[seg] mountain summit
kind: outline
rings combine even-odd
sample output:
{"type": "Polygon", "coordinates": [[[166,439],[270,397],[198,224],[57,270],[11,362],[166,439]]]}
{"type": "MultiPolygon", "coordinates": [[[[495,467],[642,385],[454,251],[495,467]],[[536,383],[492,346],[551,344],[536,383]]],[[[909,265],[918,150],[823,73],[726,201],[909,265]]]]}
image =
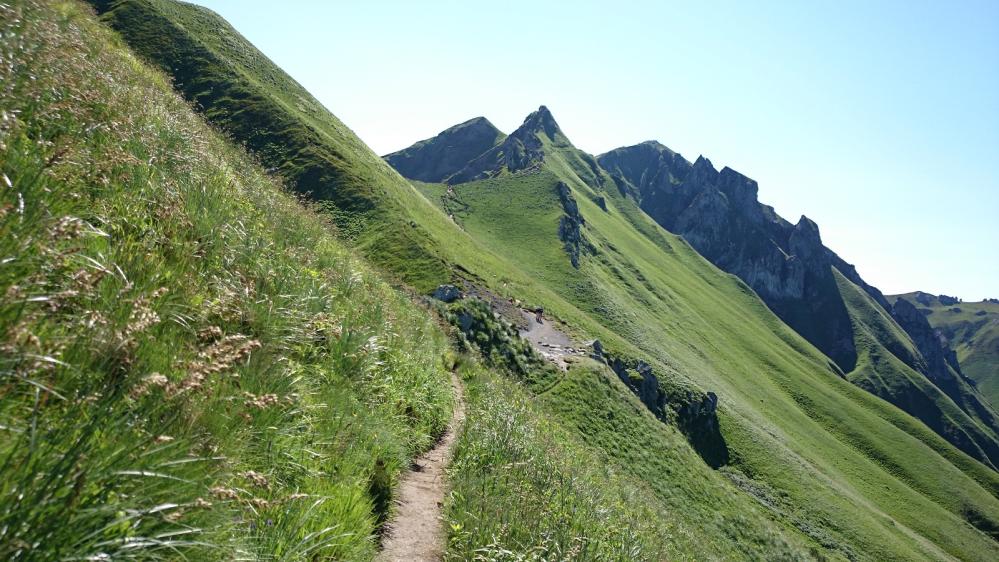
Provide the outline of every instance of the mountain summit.
{"type": "Polygon", "coordinates": [[[384,159],[406,177],[424,182],[442,182],[465,166],[469,161],[502,141],[506,136],[487,119],[483,117],[476,117],[458,125],[446,129],[433,138],[422,141],[402,150],[386,155],[384,159]]]}
{"type": "Polygon", "coordinates": [[[537,110],[528,115],[523,124],[501,142],[471,161],[462,169],[447,179],[448,183],[456,184],[483,179],[495,176],[504,170],[511,172],[518,172],[536,165],[544,158],[545,147],[571,147],[571,143],[562,132],[552,114],[545,105],[541,105],[537,110]]]}

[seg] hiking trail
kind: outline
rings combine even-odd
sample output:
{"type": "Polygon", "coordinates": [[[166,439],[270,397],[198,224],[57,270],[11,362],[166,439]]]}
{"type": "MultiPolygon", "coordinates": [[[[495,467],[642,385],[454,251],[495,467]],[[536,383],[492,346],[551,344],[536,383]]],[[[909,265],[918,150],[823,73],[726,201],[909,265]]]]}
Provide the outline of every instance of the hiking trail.
{"type": "Polygon", "coordinates": [[[445,540],[442,518],[442,507],[447,487],[445,470],[450,462],[452,450],[456,436],[465,418],[465,405],[462,385],[456,374],[451,373],[451,382],[456,398],[454,414],[447,430],[435,446],[414,461],[411,470],[402,476],[396,501],[397,507],[394,517],[387,524],[387,530],[382,543],[383,549],[375,559],[379,562],[436,562],[443,559],[445,540]]]}

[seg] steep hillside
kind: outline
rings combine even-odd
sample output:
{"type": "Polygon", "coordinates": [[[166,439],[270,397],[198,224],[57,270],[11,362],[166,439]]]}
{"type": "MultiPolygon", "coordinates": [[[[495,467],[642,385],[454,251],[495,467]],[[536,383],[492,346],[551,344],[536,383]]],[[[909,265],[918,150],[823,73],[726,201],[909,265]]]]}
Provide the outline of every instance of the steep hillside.
{"type": "MultiPolygon", "coordinates": [[[[712,267],[681,239],[662,230],[598,168],[590,167],[592,159],[569,144],[543,107],[506,138],[537,148],[515,173],[487,152],[464,168],[484,180],[418,185],[489,250],[510,256],[536,280],[558,291],[571,306],[553,299],[536,301],[583,337],[597,337],[623,385],[633,389],[653,416],[684,429],[707,463],[716,466],[783,520],[828,549],[845,556],[884,558],[939,557],[910,540],[918,534],[957,556],[976,556],[940,532],[939,522],[956,516],[982,529],[992,529],[967,502],[981,501],[995,509],[996,474],[960,452],[915,419],[844,380],[828,359],[777,319],[746,285],[712,267]],[[682,417],[691,405],[675,387],[688,382],[716,394],[721,441],[707,439],[682,417]],[[941,516],[932,523],[922,517],[929,511],[941,516]],[[883,515],[896,522],[882,528],[883,515]]],[[[626,473],[641,470],[624,443],[634,443],[616,423],[611,430],[597,413],[608,407],[588,394],[595,385],[566,379],[542,395],[561,399],[552,409],[574,421],[588,439],[597,441],[626,473]]],[[[670,462],[656,471],[638,473],[654,487],[670,462]]],[[[514,296],[531,292],[510,282],[505,288],[514,296]]],[[[710,432],[709,416],[701,418],[700,429],[710,432]]],[[[991,554],[997,545],[989,539],[982,544],[991,554]]],[[[700,413],[714,411],[709,400],[700,413]]]]}
{"type": "Polygon", "coordinates": [[[397,475],[442,432],[453,406],[444,358],[448,339],[426,311],[394,291],[344,249],[329,222],[288,195],[254,161],[195,116],[162,75],[143,66],[81,4],[17,1],[0,7],[0,255],[0,560],[366,559],[376,551],[378,526],[388,513],[397,475]]]}
{"type": "Polygon", "coordinates": [[[783,219],[770,207],[757,202],[757,183],[727,167],[718,172],[703,155],[692,164],[660,143],[654,141],[617,149],[597,157],[622,190],[634,198],[648,215],[669,231],[682,235],[695,249],[720,268],[734,274],[751,286],[779,317],[836,362],[849,379],[917,417],[966,452],[992,465],[999,463],[999,426],[992,405],[961,377],[958,363],[947,359],[953,353],[936,338],[926,322],[903,306],[892,306],[877,289],[865,283],[854,268],[822,244],[818,226],[803,215],[795,225],[783,219]],[[872,345],[880,356],[894,356],[881,365],[877,384],[871,380],[871,371],[863,356],[870,355],[872,345]],[[850,306],[862,297],[844,295],[840,276],[867,294],[861,299],[875,306],[850,306]],[[858,348],[858,325],[873,323],[893,325],[883,330],[868,331],[863,348],[858,348]]]}
{"type": "MultiPolygon", "coordinates": [[[[466,183],[420,184],[418,193],[366,150],[363,158],[407,198],[406,224],[430,237],[428,245],[470,294],[486,298],[495,308],[465,298],[446,313],[463,333],[462,345],[482,352],[483,360],[509,377],[469,374],[470,420],[456,450],[455,491],[446,505],[451,559],[484,552],[555,559],[660,559],[664,556],[698,559],[790,559],[812,557],[871,559],[994,559],[999,553],[994,537],[999,525],[999,476],[900,410],[845,381],[829,359],[773,315],[748,286],[710,264],[680,238],[665,231],[622,193],[593,157],[574,149],[547,110],[541,109],[514,132],[455,172],[466,183]],[[542,369],[522,356],[523,347],[500,313],[519,316],[515,300],[538,307],[578,340],[600,339],[600,354],[575,362],[567,372],[542,369]]],[[[146,35],[181,35],[195,43],[213,44],[208,30],[229,28],[207,11],[176,3],[135,0],[114,3],[105,17],[135,47],[168,72],[170,52],[146,48],[146,35]],[[135,9],[152,12],[138,19],[124,16],[135,9]]],[[[403,276],[413,267],[408,248],[382,253],[360,235],[359,248],[403,276]]],[[[227,105],[205,97],[204,116],[225,127],[227,105]]],[[[281,76],[258,55],[245,80],[281,76]]],[[[228,129],[238,141],[247,142],[245,130],[228,129]]],[[[240,37],[228,35],[233,41],[255,53],[240,37]]],[[[385,204],[384,212],[393,217],[399,209],[385,204]]]]}
{"type": "Polygon", "coordinates": [[[975,382],[978,389],[993,405],[999,404],[999,301],[994,299],[978,302],[965,302],[943,295],[938,296],[922,292],[887,297],[894,302],[901,299],[908,301],[923,315],[939,336],[943,337],[954,350],[963,374],[975,382]]]}
{"type": "Polygon", "coordinates": [[[264,166],[281,175],[292,188],[322,202],[340,230],[366,249],[366,255],[380,266],[404,256],[409,265],[405,271],[397,271],[404,281],[424,291],[449,278],[447,259],[420,214],[422,201],[407,184],[364,145],[345,125],[227,24],[208,10],[189,4],[155,0],[122,2],[96,0],[92,3],[115,29],[124,35],[136,53],[171,75],[178,90],[216,125],[253,151],[264,166]]]}

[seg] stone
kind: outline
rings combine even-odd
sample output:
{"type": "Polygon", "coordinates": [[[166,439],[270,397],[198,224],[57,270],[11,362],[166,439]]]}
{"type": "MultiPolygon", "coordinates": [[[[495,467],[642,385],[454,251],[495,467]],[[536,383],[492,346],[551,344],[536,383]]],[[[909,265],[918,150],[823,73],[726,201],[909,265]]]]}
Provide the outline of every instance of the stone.
{"type": "Polygon", "coordinates": [[[451,303],[461,298],[463,293],[456,286],[449,284],[443,284],[436,288],[433,294],[433,298],[447,303],[451,303]]]}

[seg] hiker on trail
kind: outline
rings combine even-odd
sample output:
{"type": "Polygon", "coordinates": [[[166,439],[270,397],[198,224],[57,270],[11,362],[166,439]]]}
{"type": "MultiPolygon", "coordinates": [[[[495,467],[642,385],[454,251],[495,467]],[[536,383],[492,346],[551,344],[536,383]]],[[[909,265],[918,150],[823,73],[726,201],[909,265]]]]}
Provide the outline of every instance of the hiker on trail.
{"type": "Polygon", "coordinates": [[[543,313],[544,311],[542,307],[538,307],[535,312],[536,312],[536,319],[537,323],[542,324],[543,324],[543,313]]]}

